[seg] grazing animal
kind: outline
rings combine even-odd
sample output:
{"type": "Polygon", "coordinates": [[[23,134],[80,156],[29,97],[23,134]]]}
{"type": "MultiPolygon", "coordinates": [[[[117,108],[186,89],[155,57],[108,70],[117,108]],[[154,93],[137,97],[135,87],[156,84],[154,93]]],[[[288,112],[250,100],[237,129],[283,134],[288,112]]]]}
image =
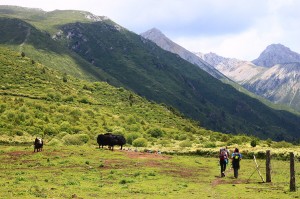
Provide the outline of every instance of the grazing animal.
{"type": "Polygon", "coordinates": [[[43,142],[42,138],[39,138],[37,137],[34,142],[34,152],[37,152],[42,151],[43,147],[43,142]]]}
{"type": "Polygon", "coordinates": [[[109,147],[113,152],[113,149],[114,145],[118,145],[122,147],[120,149],[122,150],[123,145],[127,144],[126,143],[126,139],[121,135],[115,135],[111,133],[107,133],[105,134],[99,134],[97,138],[97,142],[100,148],[101,145],[103,149],[103,146],[109,146],[109,147]]]}

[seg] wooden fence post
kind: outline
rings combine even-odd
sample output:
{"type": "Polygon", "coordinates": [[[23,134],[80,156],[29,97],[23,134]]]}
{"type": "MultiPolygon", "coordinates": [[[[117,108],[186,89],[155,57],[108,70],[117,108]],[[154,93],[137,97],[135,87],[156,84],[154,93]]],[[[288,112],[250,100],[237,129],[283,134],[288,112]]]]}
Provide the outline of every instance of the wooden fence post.
{"type": "Polygon", "coordinates": [[[292,152],[290,152],[290,190],[291,192],[295,192],[296,190],[295,175],[294,159],[294,153],[292,152]]]}
{"type": "Polygon", "coordinates": [[[266,182],[271,182],[271,159],[270,150],[267,150],[266,153],[266,182]]]}

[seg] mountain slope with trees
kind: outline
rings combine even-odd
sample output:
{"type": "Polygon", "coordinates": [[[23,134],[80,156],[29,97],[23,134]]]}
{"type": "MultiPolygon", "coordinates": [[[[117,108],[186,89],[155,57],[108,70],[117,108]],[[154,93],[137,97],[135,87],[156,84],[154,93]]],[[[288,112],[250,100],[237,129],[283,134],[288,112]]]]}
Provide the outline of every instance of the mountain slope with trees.
{"type": "MultiPolygon", "coordinates": [[[[34,21],[32,16],[26,15],[14,10],[14,14],[8,14],[7,10],[0,13],[2,17],[1,27],[5,27],[7,32],[13,32],[18,25],[9,27],[3,24],[17,16],[22,21],[31,25],[43,35],[49,35],[45,41],[54,42],[57,49],[48,47],[48,43],[42,43],[46,49],[40,49],[32,44],[37,43],[41,45],[42,40],[36,42],[34,37],[30,40],[22,39],[23,43],[14,42],[15,38],[7,38],[1,41],[2,45],[7,45],[15,49],[22,47],[24,52],[36,59],[35,55],[52,56],[57,59],[56,63],[50,64],[44,59],[38,61],[50,67],[55,64],[57,69],[61,70],[58,57],[62,54],[56,51],[63,48],[65,55],[77,60],[69,65],[75,68],[84,78],[88,79],[85,73],[88,71],[88,75],[92,75],[92,81],[96,79],[106,81],[113,85],[122,86],[150,100],[166,104],[177,109],[185,115],[199,121],[201,126],[217,131],[236,134],[241,133],[256,135],[263,138],[272,138],[278,140],[284,139],[289,140],[298,139],[300,127],[299,117],[287,112],[274,110],[261,103],[257,100],[239,92],[232,87],[221,82],[194,65],[180,58],[179,56],[161,49],[155,44],[103,17],[98,18],[94,15],[79,11],[54,11],[42,16],[35,16],[34,21]],[[70,13],[77,22],[68,21],[70,13]],[[86,68],[98,71],[98,76],[86,68]],[[25,44],[28,48],[24,48],[25,44]]],[[[70,71],[63,70],[67,75],[70,71]]]]}

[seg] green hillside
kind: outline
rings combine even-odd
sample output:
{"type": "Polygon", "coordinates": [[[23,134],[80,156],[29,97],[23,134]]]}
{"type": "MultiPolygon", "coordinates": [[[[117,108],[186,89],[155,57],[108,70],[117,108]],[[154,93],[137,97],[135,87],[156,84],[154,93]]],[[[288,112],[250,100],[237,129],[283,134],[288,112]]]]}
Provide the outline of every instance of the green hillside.
{"type": "Polygon", "coordinates": [[[76,79],[71,76],[60,73],[18,53],[1,47],[0,50],[0,80],[1,84],[0,93],[0,108],[1,118],[0,122],[1,142],[7,143],[14,142],[24,143],[32,141],[32,137],[39,135],[49,139],[56,138],[60,141],[69,142],[76,144],[84,143],[90,141],[95,142],[95,137],[100,133],[112,132],[122,134],[128,138],[130,145],[135,138],[144,138],[151,145],[161,141],[161,139],[174,140],[187,140],[199,142],[199,136],[221,136],[221,134],[212,132],[198,127],[194,122],[184,119],[174,110],[167,107],[153,103],[128,91],[123,88],[115,88],[103,82],[96,82],[92,83],[87,81],[76,79]]]}
{"type": "Polygon", "coordinates": [[[44,12],[13,7],[1,7],[0,12],[1,18],[0,23],[1,27],[0,32],[2,44],[23,52],[28,56],[50,68],[55,68],[65,73],[87,80],[103,80],[113,85],[122,86],[148,99],[174,107],[187,116],[199,121],[201,126],[217,131],[236,134],[241,133],[254,135],[264,138],[272,138],[276,140],[288,140],[293,141],[299,139],[300,118],[288,112],[274,110],[266,106],[257,100],[239,92],[232,87],[215,79],[197,67],[185,61],[174,54],[164,51],[153,43],[121,27],[110,20],[100,17],[96,22],[85,17],[91,14],[86,12],[74,11],[55,11],[47,13],[44,12]],[[24,30],[14,31],[21,26],[17,24],[26,24],[30,29],[30,34],[24,30]],[[16,37],[7,33],[22,33],[16,37]],[[16,17],[20,19],[10,19],[16,17]]]}

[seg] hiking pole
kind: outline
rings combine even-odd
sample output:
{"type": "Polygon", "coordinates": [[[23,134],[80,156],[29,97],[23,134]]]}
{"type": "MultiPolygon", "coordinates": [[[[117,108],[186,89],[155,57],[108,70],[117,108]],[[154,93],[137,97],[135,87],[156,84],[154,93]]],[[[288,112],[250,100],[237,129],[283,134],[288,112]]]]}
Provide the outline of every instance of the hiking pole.
{"type": "MultiPolygon", "coordinates": [[[[250,176],[247,181],[248,183],[250,179],[256,171],[257,169],[256,167],[255,169],[250,176]]],[[[258,169],[260,166],[261,165],[258,165],[258,169]]]]}
{"type": "Polygon", "coordinates": [[[256,171],[257,169],[258,173],[260,176],[263,182],[265,182],[262,176],[258,167],[257,161],[256,160],[255,155],[253,155],[256,166],[256,171]]]}

